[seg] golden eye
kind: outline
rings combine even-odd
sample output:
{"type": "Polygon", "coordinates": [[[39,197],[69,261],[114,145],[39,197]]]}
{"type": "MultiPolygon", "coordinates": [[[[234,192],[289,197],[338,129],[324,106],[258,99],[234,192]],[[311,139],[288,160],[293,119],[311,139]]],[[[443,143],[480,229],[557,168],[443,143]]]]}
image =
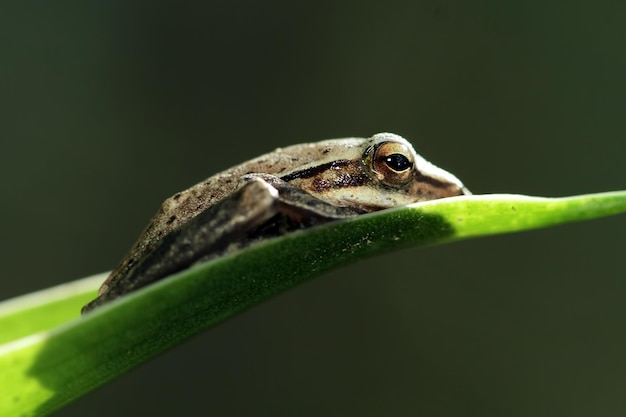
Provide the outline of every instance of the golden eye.
{"type": "Polygon", "coordinates": [[[389,141],[377,144],[371,147],[366,154],[366,164],[368,164],[374,176],[385,185],[397,187],[407,184],[411,180],[413,173],[414,161],[413,154],[407,146],[401,143],[389,141]]]}

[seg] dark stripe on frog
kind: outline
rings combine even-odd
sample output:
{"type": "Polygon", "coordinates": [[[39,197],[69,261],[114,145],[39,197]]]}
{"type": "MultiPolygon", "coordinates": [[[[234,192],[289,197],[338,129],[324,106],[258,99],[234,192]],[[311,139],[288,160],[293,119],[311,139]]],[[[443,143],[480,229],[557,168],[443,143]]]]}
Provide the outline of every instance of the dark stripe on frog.
{"type": "Polygon", "coordinates": [[[315,166],[300,170],[294,171],[279,178],[285,181],[289,182],[295,179],[305,179],[313,177],[327,170],[332,169],[339,169],[348,166],[354,162],[349,160],[338,160],[327,163],[315,166]]]}
{"type": "Polygon", "coordinates": [[[373,181],[371,177],[364,173],[362,164],[360,160],[338,160],[332,162],[292,172],[281,177],[281,179],[287,182],[298,180],[306,180],[310,181],[308,187],[316,193],[322,193],[334,189],[360,187],[369,182],[373,181]]]}
{"type": "MultiPolygon", "coordinates": [[[[315,176],[327,170],[332,169],[338,170],[346,167],[354,169],[358,169],[358,167],[353,165],[361,163],[360,161],[346,160],[338,160],[315,166],[300,170],[294,171],[279,178],[287,182],[297,179],[307,179],[315,176]]],[[[435,178],[426,176],[418,172],[416,176],[417,181],[425,183],[437,188],[441,188],[445,189],[450,187],[451,183],[439,180],[435,178]]],[[[325,188],[335,188],[351,186],[359,186],[371,179],[368,176],[362,175],[353,175],[351,180],[340,185],[336,184],[334,187],[328,186],[325,188]]]]}

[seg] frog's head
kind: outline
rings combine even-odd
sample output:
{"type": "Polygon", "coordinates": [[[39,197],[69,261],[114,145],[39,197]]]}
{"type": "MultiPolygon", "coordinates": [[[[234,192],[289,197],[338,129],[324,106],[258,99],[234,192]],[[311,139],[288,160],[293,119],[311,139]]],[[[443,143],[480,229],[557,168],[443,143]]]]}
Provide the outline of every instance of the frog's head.
{"type": "Polygon", "coordinates": [[[448,172],[433,165],[416,153],[411,144],[400,136],[390,133],[380,133],[368,138],[353,138],[330,140],[310,145],[310,163],[283,175],[282,179],[324,201],[337,206],[358,208],[368,211],[373,211],[441,198],[470,194],[459,179],[448,172]]]}
{"type": "Polygon", "coordinates": [[[459,179],[452,174],[432,164],[415,152],[411,144],[401,136],[390,133],[380,133],[373,136],[368,140],[364,150],[362,160],[363,168],[373,181],[366,185],[370,192],[374,194],[378,194],[378,198],[383,200],[383,206],[388,207],[441,198],[471,194],[459,179]]]}

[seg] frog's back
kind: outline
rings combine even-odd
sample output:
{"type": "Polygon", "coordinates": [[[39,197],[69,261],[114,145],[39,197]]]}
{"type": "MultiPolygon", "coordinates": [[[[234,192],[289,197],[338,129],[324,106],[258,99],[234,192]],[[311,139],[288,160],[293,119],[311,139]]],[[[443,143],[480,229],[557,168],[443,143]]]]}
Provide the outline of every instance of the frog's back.
{"type": "Polygon", "coordinates": [[[295,145],[277,149],[273,152],[263,155],[221,172],[183,191],[177,193],[163,202],[160,208],[121,263],[109,276],[99,290],[99,296],[107,291],[110,286],[122,276],[140,259],[153,250],[159,240],[191,219],[201,212],[215,204],[241,186],[241,177],[247,174],[259,173],[283,176],[294,170],[312,165],[316,165],[335,158],[333,150],[339,148],[350,153],[360,152],[366,139],[362,138],[347,138],[322,141],[315,143],[295,145]]]}

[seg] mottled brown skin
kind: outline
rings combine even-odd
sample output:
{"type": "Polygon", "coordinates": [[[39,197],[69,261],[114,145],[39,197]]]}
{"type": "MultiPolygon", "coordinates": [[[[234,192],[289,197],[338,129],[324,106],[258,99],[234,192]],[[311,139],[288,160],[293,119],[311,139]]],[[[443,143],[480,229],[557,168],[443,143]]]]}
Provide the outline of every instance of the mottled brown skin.
{"type": "Polygon", "coordinates": [[[133,265],[135,261],[146,253],[151,251],[159,240],[207,208],[218,202],[242,185],[242,177],[247,174],[258,173],[270,174],[278,176],[295,168],[315,162],[329,153],[336,144],[329,143],[326,147],[323,142],[320,144],[303,144],[277,149],[272,153],[261,156],[217,174],[165,200],[160,208],[122,262],[109,276],[99,290],[98,295],[103,294],[108,288],[110,281],[133,265]]]}
{"type": "Polygon", "coordinates": [[[244,247],[256,241],[333,220],[351,217],[363,213],[423,201],[469,193],[457,178],[422,159],[404,139],[392,134],[379,134],[367,139],[357,138],[340,139],[290,146],[259,157],[217,174],[194,186],[167,199],[120,265],[112,272],[99,290],[99,298],[83,308],[84,312],[186,267],[198,261],[217,256],[228,248],[244,247]],[[411,163],[411,171],[404,170],[402,175],[388,169],[384,158],[375,159],[386,144],[406,155],[411,163]]]}

